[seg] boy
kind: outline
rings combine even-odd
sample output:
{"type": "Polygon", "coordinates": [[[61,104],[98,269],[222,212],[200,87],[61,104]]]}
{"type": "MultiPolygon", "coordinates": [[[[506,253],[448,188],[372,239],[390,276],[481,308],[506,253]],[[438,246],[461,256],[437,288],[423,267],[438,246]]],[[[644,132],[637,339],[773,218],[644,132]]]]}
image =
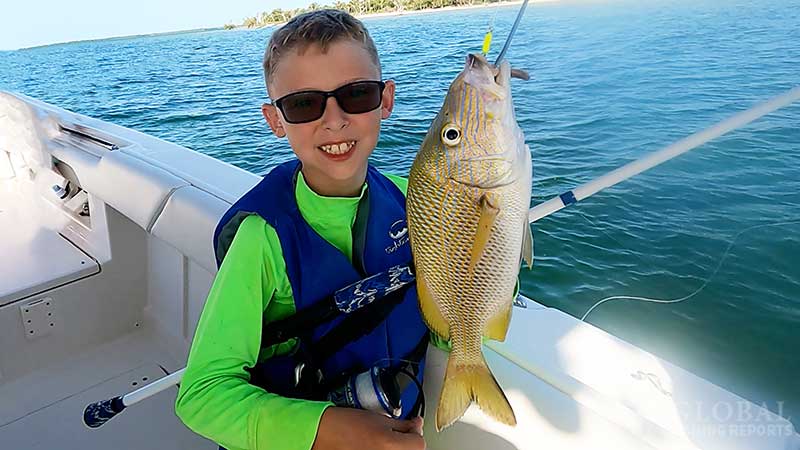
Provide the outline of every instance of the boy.
{"type": "Polygon", "coordinates": [[[198,325],[176,404],[176,412],[187,426],[230,450],[247,449],[327,450],[342,449],[424,449],[421,418],[398,420],[370,411],[332,406],[324,392],[341,380],[375,367],[406,359],[420,360],[427,343],[427,331],[420,317],[413,286],[394,299],[396,306],[375,324],[326,353],[324,360],[304,356],[323,334],[334,329],[341,318],[310,328],[305,336],[261,348],[262,336],[277,321],[310,309],[338,289],[389,267],[410,262],[411,255],[405,228],[405,179],[380,175],[367,161],[378,140],[381,120],[390,117],[396,88],[391,80],[383,82],[376,47],[362,23],[343,11],[324,10],[301,14],[273,33],[264,56],[264,73],[271,104],[262,105],[262,112],[274,135],[287,138],[298,160],[275,167],[258,185],[235,204],[219,223],[214,244],[220,266],[198,325]]]}

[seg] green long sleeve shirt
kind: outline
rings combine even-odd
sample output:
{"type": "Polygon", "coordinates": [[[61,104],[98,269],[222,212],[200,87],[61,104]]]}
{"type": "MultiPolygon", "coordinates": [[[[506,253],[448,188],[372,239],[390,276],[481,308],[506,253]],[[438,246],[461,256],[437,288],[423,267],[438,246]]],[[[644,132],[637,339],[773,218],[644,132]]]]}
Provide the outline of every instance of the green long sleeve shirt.
{"type": "MultiPolygon", "coordinates": [[[[260,345],[263,320],[269,323],[295,313],[295,305],[278,236],[275,230],[260,217],[253,214],[243,221],[215,278],[198,324],[175,405],[176,413],[189,428],[231,450],[309,450],[313,445],[321,416],[330,403],[287,398],[266,391],[249,383],[250,376],[246,369],[267,358],[288,352],[294,343],[287,343],[263,349],[260,345]]],[[[311,191],[301,173],[297,178],[295,193],[299,211],[313,229],[351,260],[352,256],[352,229],[360,197],[323,197],[311,191]]],[[[408,181],[399,177],[388,176],[405,194],[408,181]]]]}

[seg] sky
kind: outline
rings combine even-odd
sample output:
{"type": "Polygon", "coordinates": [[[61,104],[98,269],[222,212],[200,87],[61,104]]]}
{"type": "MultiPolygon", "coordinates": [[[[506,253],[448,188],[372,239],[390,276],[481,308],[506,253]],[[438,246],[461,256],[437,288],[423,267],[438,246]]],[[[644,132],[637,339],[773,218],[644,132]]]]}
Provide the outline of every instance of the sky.
{"type": "Polygon", "coordinates": [[[8,0],[0,8],[0,50],[9,50],[63,42],[204,28],[220,27],[227,23],[241,23],[244,18],[277,8],[290,9],[310,4],[312,0],[227,0],[223,1],[171,0],[130,0],[126,1],[92,0],[47,0],[43,1],[29,0],[8,0]]]}

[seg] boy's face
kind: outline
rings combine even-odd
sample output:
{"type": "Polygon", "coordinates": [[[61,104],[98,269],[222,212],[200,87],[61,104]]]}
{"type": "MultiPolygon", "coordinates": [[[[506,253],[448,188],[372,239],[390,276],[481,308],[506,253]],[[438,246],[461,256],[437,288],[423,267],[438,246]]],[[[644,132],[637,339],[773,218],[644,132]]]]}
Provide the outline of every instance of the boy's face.
{"type": "MultiPolygon", "coordinates": [[[[294,152],[303,165],[303,174],[309,186],[321,195],[336,196],[358,195],[366,177],[367,160],[378,141],[381,120],[389,117],[393,106],[394,94],[394,85],[391,80],[386,82],[381,105],[376,109],[362,114],[349,114],[343,111],[334,97],[328,97],[322,117],[311,122],[299,124],[288,123],[278,109],[273,104],[262,105],[262,111],[273,132],[279,137],[286,136],[294,152]],[[330,144],[346,144],[332,151],[330,144]]],[[[278,99],[290,93],[307,90],[331,91],[354,81],[379,80],[380,73],[367,52],[360,43],[352,40],[340,40],[329,45],[326,53],[322,53],[318,45],[309,45],[301,56],[295,49],[282,57],[271,79],[270,91],[272,99],[278,99]]]]}

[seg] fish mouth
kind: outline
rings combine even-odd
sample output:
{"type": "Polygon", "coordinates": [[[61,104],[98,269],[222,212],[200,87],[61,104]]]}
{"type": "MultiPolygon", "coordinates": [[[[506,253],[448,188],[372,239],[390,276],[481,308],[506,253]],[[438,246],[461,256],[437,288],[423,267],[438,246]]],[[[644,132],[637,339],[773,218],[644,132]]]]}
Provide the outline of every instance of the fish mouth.
{"type": "Polygon", "coordinates": [[[483,55],[471,53],[467,55],[466,62],[466,69],[484,70],[490,71],[495,67],[489,63],[483,55]]]}
{"type": "Polygon", "coordinates": [[[491,82],[495,85],[501,88],[507,88],[509,83],[510,78],[518,78],[526,81],[530,79],[529,73],[521,69],[511,68],[507,61],[502,61],[499,67],[489,63],[483,55],[479,54],[468,54],[466,59],[465,72],[471,72],[477,75],[478,78],[485,82],[491,82]]]}
{"type": "Polygon", "coordinates": [[[487,89],[490,92],[502,95],[503,88],[500,70],[486,60],[485,57],[479,54],[467,54],[464,71],[465,77],[465,82],[479,88],[487,89]]]}

